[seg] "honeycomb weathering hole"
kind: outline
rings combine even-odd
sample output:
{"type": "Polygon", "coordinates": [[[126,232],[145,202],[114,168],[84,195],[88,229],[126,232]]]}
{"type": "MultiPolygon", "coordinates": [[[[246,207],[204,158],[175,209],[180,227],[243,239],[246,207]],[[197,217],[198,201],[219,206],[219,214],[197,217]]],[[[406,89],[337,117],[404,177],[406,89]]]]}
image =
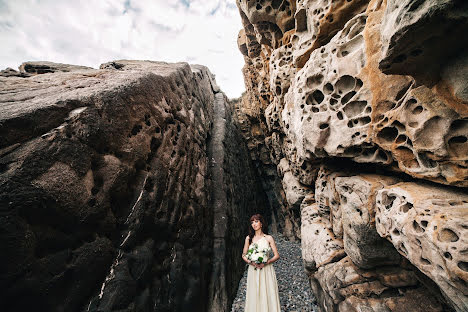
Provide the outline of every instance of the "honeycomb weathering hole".
{"type": "Polygon", "coordinates": [[[343,75],[345,76],[340,77],[338,81],[336,82],[335,86],[338,91],[339,94],[345,93],[353,89],[354,89],[356,81],[354,77],[347,75],[343,75]]]}
{"type": "Polygon", "coordinates": [[[320,104],[324,99],[324,97],[323,93],[319,90],[315,90],[312,94],[312,96],[316,103],[320,104]]]}
{"type": "Polygon", "coordinates": [[[350,102],[343,108],[344,112],[348,118],[354,117],[354,116],[358,115],[363,112],[363,111],[367,105],[367,102],[365,101],[353,101],[351,102],[350,102]]]}
{"type": "Polygon", "coordinates": [[[331,94],[334,90],[333,85],[330,83],[326,83],[323,89],[325,94],[331,94]]]}
{"type": "Polygon", "coordinates": [[[318,127],[323,130],[324,129],[328,128],[329,126],[329,124],[327,123],[323,123],[318,127]]]}
{"type": "Polygon", "coordinates": [[[323,82],[323,78],[324,78],[322,74],[319,74],[315,75],[308,77],[306,82],[307,86],[311,88],[317,85],[319,85],[323,82]]]}
{"type": "Polygon", "coordinates": [[[425,232],[424,228],[423,228],[415,221],[414,220],[412,225],[414,230],[414,231],[418,233],[421,233],[425,232]]]}
{"type": "Polygon", "coordinates": [[[405,167],[410,168],[418,168],[419,164],[415,158],[413,153],[410,149],[403,146],[399,146],[396,150],[396,153],[399,157],[399,159],[405,167]]]}
{"type": "Polygon", "coordinates": [[[351,91],[349,92],[343,97],[341,101],[343,103],[341,104],[346,104],[356,93],[355,91],[351,91]]]}
{"type": "Polygon", "coordinates": [[[398,131],[396,128],[392,127],[385,127],[387,128],[383,128],[378,134],[377,137],[383,141],[387,143],[391,143],[395,140],[398,135],[398,131]]]}
{"type": "Polygon", "coordinates": [[[466,272],[468,272],[468,262],[461,261],[459,262],[458,263],[458,267],[462,270],[466,272]]]}
{"type": "Polygon", "coordinates": [[[467,137],[463,136],[454,136],[456,137],[452,137],[449,141],[449,144],[462,144],[467,142],[467,137]]]}
{"type": "Polygon", "coordinates": [[[459,236],[456,233],[449,229],[445,228],[439,232],[438,238],[440,242],[455,242],[459,240],[459,236]]]}

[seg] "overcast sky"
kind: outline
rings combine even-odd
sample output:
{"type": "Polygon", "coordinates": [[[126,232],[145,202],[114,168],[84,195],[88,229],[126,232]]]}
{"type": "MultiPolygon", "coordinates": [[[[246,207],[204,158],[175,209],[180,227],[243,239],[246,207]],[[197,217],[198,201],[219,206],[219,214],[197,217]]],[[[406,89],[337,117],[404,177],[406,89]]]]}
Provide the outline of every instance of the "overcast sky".
{"type": "Polygon", "coordinates": [[[40,60],[90,66],[96,68],[102,63],[119,59],[141,59],[173,62],[184,61],[189,63],[206,65],[216,76],[217,83],[230,98],[239,97],[245,88],[241,71],[244,61],[237,47],[237,35],[242,26],[235,0],[49,0],[0,0],[0,70],[9,67],[16,69],[24,61],[40,60]]]}

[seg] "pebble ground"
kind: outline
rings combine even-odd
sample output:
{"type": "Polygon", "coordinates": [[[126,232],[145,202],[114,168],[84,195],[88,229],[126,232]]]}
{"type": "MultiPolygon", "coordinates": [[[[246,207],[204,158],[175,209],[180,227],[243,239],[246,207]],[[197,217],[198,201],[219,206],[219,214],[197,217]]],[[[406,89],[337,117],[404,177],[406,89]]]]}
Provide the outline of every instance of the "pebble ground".
{"type": "MultiPolygon", "coordinates": [[[[319,311],[316,305],[316,301],[310,287],[309,282],[303,267],[300,242],[291,242],[287,240],[280,234],[273,234],[280,255],[280,259],[273,264],[274,266],[277,279],[279,295],[280,299],[281,311],[288,312],[306,312],[319,311]]],[[[246,292],[247,271],[247,267],[240,282],[236,298],[234,300],[231,312],[243,312],[244,308],[246,292]]]]}

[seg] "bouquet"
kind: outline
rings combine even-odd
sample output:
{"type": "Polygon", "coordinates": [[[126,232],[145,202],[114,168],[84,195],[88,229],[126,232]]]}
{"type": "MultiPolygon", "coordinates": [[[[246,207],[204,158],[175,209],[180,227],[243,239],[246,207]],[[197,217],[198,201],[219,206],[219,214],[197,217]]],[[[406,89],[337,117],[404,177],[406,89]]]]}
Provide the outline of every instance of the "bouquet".
{"type": "MultiPolygon", "coordinates": [[[[251,248],[247,251],[246,257],[251,261],[258,264],[265,263],[267,262],[268,253],[270,249],[271,248],[267,248],[259,249],[259,248],[257,243],[254,243],[251,248]]],[[[255,270],[257,269],[256,267],[255,270]]]]}

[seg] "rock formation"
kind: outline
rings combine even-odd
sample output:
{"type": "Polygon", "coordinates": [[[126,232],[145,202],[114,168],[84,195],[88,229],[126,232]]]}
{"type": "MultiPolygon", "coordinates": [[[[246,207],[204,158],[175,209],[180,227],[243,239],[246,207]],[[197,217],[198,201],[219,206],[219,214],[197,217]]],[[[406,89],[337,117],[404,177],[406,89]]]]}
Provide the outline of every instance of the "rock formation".
{"type": "Polygon", "coordinates": [[[247,92],[236,104],[237,117],[245,126],[241,128],[269,198],[271,207],[276,207],[277,227],[292,239],[302,238],[304,264],[322,311],[468,311],[468,244],[465,240],[468,223],[468,121],[467,56],[468,4],[462,1],[396,0],[313,1],[305,0],[236,0],[244,28],[239,33],[238,44],[246,62],[243,70],[247,92]]]}
{"type": "Polygon", "coordinates": [[[0,78],[0,220],[1,256],[0,265],[1,305],[3,311],[193,311],[226,311],[235,294],[238,282],[244,269],[240,257],[249,214],[258,211],[264,212],[266,199],[258,185],[246,146],[235,123],[231,123],[232,108],[205,67],[183,63],[172,64],[144,61],[116,61],[101,65],[99,70],[76,66],[44,62],[24,63],[19,71],[5,70],[0,78]]]}

